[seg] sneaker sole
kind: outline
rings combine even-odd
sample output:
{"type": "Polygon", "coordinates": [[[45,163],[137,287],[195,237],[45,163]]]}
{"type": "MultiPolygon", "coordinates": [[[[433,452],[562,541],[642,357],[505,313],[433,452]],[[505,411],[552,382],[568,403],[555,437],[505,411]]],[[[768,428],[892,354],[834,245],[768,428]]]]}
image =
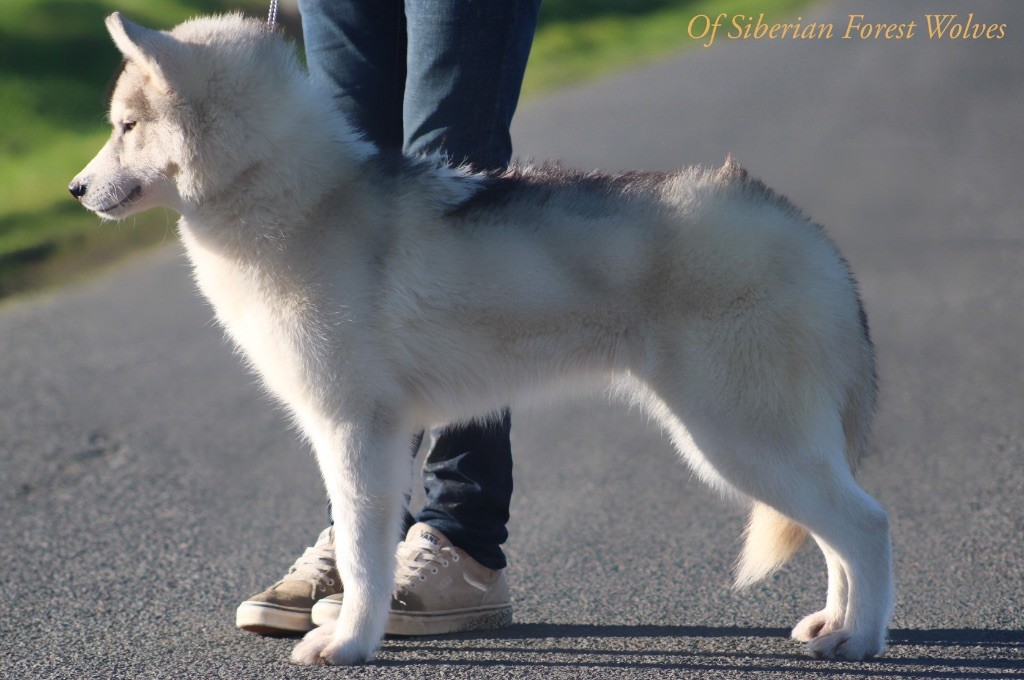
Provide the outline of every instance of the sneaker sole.
{"type": "Polygon", "coordinates": [[[331,599],[322,599],[314,604],[311,611],[311,617],[312,623],[316,626],[320,626],[335,622],[339,617],[342,601],[331,599]]]}
{"type": "Polygon", "coordinates": [[[509,604],[501,606],[468,610],[456,610],[447,612],[413,613],[391,610],[385,633],[390,635],[411,636],[423,636],[472,631],[487,630],[508,627],[512,622],[512,606],[509,604]]]}
{"type": "Polygon", "coordinates": [[[239,606],[236,613],[236,627],[259,634],[298,633],[308,632],[316,626],[312,623],[309,609],[289,608],[261,602],[246,601],[239,606]]]}
{"type": "MultiPolygon", "coordinates": [[[[425,636],[461,632],[496,629],[507,627],[512,624],[512,604],[439,612],[413,613],[391,610],[385,632],[390,635],[409,636],[425,636]]],[[[341,608],[341,602],[327,601],[319,601],[312,610],[312,620],[315,625],[323,625],[337,621],[341,608]]]]}

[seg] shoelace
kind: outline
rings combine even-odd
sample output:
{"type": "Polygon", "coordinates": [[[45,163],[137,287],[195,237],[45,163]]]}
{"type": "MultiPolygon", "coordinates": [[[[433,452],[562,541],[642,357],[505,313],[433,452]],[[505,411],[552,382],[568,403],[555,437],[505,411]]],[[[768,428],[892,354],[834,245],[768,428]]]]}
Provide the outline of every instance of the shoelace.
{"type": "MultiPolygon", "coordinates": [[[[330,527],[322,532],[314,546],[308,547],[290,568],[281,581],[297,580],[310,581],[319,581],[335,568],[335,554],[330,527]]],[[[328,585],[333,585],[333,579],[326,579],[328,585]]]]}
{"type": "Polygon", "coordinates": [[[447,567],[450,561],[459,561],[458,553],[440,548],[425,538],[420,537],[410,541],[405,541],[400,544],[397,553],[398,563],[396,571],[396,590],[404,586],[415,587],[416,583],[427,579],[427,572],[434,574],[438,573],[438,567],[447,567]]]}

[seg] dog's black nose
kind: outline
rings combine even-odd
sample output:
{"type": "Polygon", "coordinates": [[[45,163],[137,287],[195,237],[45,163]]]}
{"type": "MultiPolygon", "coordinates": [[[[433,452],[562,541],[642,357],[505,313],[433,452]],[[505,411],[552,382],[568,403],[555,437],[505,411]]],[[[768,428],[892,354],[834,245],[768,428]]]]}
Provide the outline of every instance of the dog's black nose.
{"type": "Polygon", "coordinates": [[[87,186],[85,183],[74,181],[69,185],[69,190],[72,196],[77,199],[81,199],[85,194],[87,190],[87,186]]]}

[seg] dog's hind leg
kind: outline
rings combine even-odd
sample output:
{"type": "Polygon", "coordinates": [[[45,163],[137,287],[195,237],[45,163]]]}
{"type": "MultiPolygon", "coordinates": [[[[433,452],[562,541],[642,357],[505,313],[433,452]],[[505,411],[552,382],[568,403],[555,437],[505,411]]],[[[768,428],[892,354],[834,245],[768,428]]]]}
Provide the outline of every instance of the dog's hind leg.
{"type": "Polygon", "coordinates": [[[807,616],[794,627],[790,637],[798,641],[808,642],[814,638],[843,628],[848,598],[848,581],[843,567],[838,555],[816,535],[815,540],[823,553],[826,561],[828,577],[828,585],[825,608],[807,616]]]}
{"type": "MultiPolygon", "coordinates": [[[[851,474],[840,478],[838,484],[825,486],[818,501],[801,508],[796,502],[791,509],[798,521],[811,527],[827,551],[830,581],[838,567],[846,576],[847,603],[842,627],[828,631],[819,630],[818,635],[808,642],[808,650],[816,657],[858,660],[884,652],[886,641],[886,630],[894,600],[888,516],[880,505],[853,482],[851,474]],[[817,518],[811,517],[808,511],[816,508],[827,512],[817,518]]],[[[825,613],[831,619],[830,604],[827,600],[825,613]]],[[[829,594],[836,592],[830,582],[829,594]]]]}
{"type": "Polygon", "coordinates": [[[292,662],[304,664],[346,665],[372,659],[384,634],[394,580],[395,550],[399,537],[402,501],[409,468],[408,447],[410,440],[404,429],[390,425],[379,414],[363,423],[343,423],[319,429],[308,427],[331,501],[334,519],[336,559],[345,594],[338,623],[314,629],[293,649],[292,662]]]}
{"type": "MultiPolygon", "coordinates": [[[[830,576],[829,597],[819,634],[809,641],[808,648],[813,656],[859,660],[884,651],[886,631],[893,600],[890,544],[887,515],[877,502],[856,485],[846,460],[844,439],[838,417],[826,408],[803,432],[787,435],[766,432],[767,427],[753,425],[757,421],[736,422],[736,412],[714,418],[706,414],[687,426],[697,451],[685,452],[689,459],[699,458],[704,477],[735,490],[771,508],[813,534],[825,552],[830,576]],[[847,599],[844,615],[839,616],[844,588],[843,574],[847,599]],[[827,632],[821,631],[828,622],[841,625],[827,632]]],[[[817,626],[817,621],[808,622],[807,629],[817,626]]],[[[797,632],[806,633],[801,622],[797,632]]]]}
{"type": "Polygon", "coordinates": [[[758,451],[756,445],[745,447],[746,458],[756,460],[754,474],[742,476],[749,487],[743,490],[809,530],[823,548],[829,571],[829,598],[822,618],[842,625],[827,632],[820,631],[808,644],[808,650],[817,657],[857,660],[876,655],[884,650],[887,625],[893,602],[890,544],[887,515],[880,505],[855,483],[846,461],[845,448],[838,418],[826,416],[818,420],[817,433],[798,438],[788,447],[777,447],[772,451],[758,451]],[[839,615],[844,587],[844,575],[846,596],[845,615],[839,615]]]}

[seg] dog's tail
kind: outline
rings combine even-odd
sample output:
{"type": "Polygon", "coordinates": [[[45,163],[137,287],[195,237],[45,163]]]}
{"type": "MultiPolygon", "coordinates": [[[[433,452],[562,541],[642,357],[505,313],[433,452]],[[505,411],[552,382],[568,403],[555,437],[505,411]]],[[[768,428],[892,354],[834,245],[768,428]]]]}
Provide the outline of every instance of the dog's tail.
{"type": "Polygon", "coordinates": [[[804,528],[765,504],[754,502],[745,534],[744,545],[736,569],[735,585],[737,589],[747,587],[768,576],[783,566],[797,550],[807,536],[807,532],[804,528]]]}

